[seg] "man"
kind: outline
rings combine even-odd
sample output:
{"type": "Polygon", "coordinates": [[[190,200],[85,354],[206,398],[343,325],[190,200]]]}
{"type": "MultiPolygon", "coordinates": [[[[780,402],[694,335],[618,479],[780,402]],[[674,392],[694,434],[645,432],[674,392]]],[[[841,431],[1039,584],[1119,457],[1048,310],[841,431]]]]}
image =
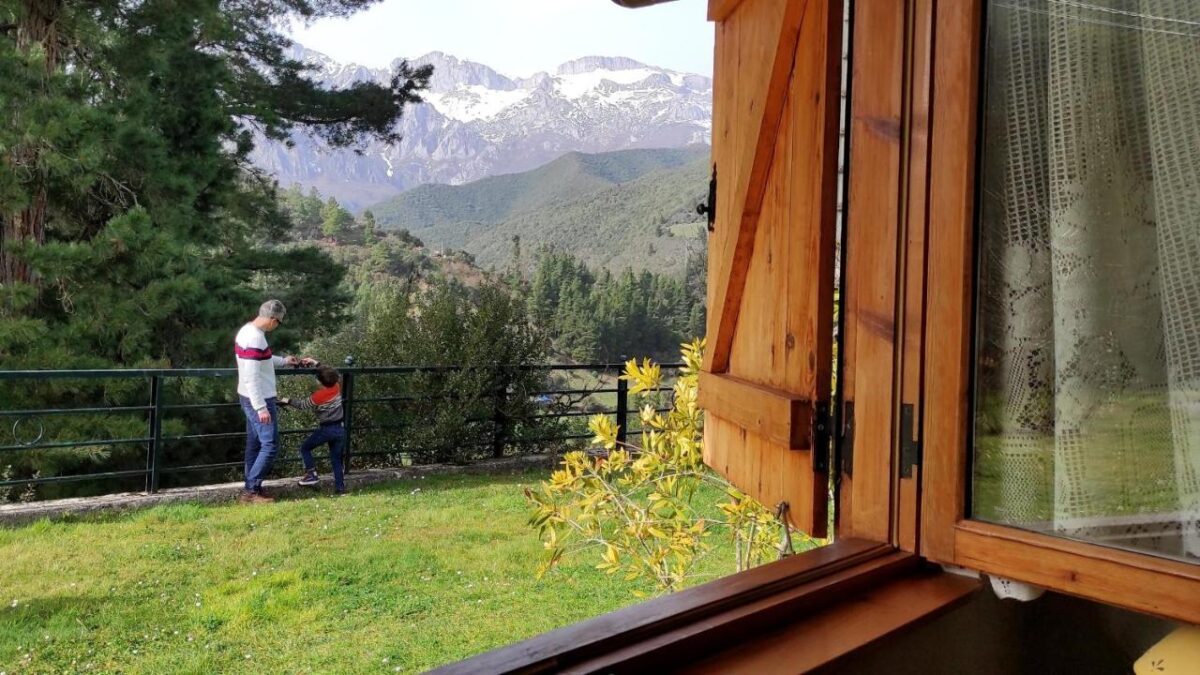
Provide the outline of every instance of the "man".
{"type": "Polygon", "coordinates": [[[246,419],[245,486],[239,501],[246,503],[265,503],[275,501],[263,493],[262,482],[271,470],[274,458],[278,451],[278,419],[275,365],[295,366],[312,364],[312,359],[300,359],[294,356],[281,357],[273,355],[265,335],[281,326],[287,310],[281,301],[272,299],[261,304],[257,318],[242,327],[236,335],[234,348],[238,369],[238,394],[246,419]]]}

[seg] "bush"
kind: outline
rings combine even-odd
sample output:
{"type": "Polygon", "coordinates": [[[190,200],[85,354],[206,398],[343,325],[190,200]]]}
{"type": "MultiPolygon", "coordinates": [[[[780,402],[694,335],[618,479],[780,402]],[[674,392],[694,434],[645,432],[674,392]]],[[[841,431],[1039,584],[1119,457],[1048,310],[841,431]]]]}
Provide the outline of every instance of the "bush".
{"type": "Polygon", "coordinates": [[[355,323],[335,338],[316,344],[311,351],[324,362],[339,363],[350,354],[360,366],[433,366],[432,370],[403,374],[366,374],[356,379],[354,398],[405,397],[402,401],[356,402],[353,425],[357,452],[405,453],[418,462],[464,462],[515,449],[528,436],[536,406],[531,394],[545,388],[546,372],[520,367],[545,361],[548,346],[540,331],[530,324],[523,303],[500,284],[487,284],[475,290],[447,280],[424,290],[410,293],[406,284],[390,283],[365,289],[355,323]]]}
{"type": "MultiPolygon", "coordinates": [[[[568,452],[559,468],[535,490],[525,491],[534,511],[529,523],[537,529],[548,554],[538,574],[553,568],[563,557],[591,550],[599,556],[598,568],[630,580],[645,579],[655,592],[677,591],[698,577],[697,566],[713,548],[707,540],[719,532],[733,538],[735,545],[731,571],[741,571],[787,553],[791,540],[774,514],[702,464],[702,412],[697,405],[697,382],[703,342],[698,340],[683,347],[684,368],[673,389],[673,403],[665,414],[656,411],[666,406],[661,397],[662,371],[648,360],[626,362],[624,378],[641,404],[641,445],[617,442],[617,425],[604,414],[590,418],[596,452],[568,452]],[[715,503],[706,503],[701,495],[720,495],[715,503]]],[[[812,548],[817,543],[804,535],[797,535],[802,547],[812,548]]]]}

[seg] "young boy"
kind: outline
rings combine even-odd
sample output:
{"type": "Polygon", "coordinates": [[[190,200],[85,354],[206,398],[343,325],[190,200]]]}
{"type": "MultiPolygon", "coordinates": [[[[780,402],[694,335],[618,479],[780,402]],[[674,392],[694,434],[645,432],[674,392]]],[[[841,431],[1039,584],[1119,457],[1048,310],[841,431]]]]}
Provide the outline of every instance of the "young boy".
{"type": "Polygon", "coordinates": [[[313,449],[325,444],[329,445],[330,458],[333,469],[336,493],[341,494],[345,492],[342,457],[342,452],[345,445],[345,433],[343,425],[343,408],[340,387],[340,376],[336,370],[327,366],[319,366],[316,375],[322,387],[309,398],[292,400],[280,398],[280,403],[301,411],[314,410],[320,427],[302,443],[300,450],[305,470],[305,475],[298,480],[301,486],[316,486],[319,482],[312,453],[313,449]]]}

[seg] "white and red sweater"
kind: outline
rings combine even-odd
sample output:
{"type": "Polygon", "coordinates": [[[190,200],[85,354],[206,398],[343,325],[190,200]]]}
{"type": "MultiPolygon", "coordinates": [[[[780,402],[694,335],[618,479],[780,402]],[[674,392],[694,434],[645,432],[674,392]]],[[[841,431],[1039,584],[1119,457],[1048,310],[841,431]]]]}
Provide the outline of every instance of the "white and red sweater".
{"type": "Polygon", "coordinates": [[[274,356],[267,342],[265,332],[252,323],[247,323],[239,331],[235,339],[234,348],[238,370],[238,394],[249,399],[254,409],[259,411],[267,407],[266,399],[277,397],[276,380],[274,366],[285,364],[285,358],[278,356],[274,356]]]}

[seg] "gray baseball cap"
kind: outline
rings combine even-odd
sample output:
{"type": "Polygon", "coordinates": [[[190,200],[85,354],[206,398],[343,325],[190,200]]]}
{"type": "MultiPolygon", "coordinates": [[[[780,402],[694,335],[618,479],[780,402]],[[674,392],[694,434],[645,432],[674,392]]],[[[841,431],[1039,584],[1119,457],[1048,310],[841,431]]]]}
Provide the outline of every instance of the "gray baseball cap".
{"type": "Polygon", "coordinates": [[[286,313],[286,309],[284,305],[281,301],[275,299],[271,299],[264,302],[259,309],[258,316],[264,318],[274,319],[282,321],[286,313]]]}

